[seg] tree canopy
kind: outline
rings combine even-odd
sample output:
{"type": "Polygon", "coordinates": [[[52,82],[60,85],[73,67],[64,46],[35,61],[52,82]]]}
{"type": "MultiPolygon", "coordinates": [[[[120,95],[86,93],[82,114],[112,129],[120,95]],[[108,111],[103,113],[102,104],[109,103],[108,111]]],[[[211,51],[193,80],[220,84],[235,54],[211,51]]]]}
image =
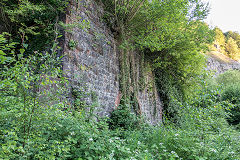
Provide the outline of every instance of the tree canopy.
{"type": "Polygon", "coordinates": [[[216,50],[216,47],[217,47],[218,51],[222,52],[223,53],[229,57],[235,60],[239,60],[240,58],[240,34],[237,32],[229,31],[225,33],[221,32],[223,31],[217,27],[214,29],[215,33],[215,40],[214,42],[215,48],[212,49],[215,50],[216,50]],[[216,46],[219,46],[221,48],[219,48],[216,46]]]}

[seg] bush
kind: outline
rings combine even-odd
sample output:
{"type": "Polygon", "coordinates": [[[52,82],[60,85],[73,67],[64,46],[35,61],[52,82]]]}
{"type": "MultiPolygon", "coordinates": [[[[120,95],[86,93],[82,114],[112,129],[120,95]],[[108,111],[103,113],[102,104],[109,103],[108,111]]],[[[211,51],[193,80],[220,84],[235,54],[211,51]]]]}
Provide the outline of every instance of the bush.
{"type": "Polygon", "coordinates": [[[237,125],[240,123],[240,95],[239,97],[240,93],[240,82],[239,84],[227,85],[229,86],[225,87],[222,95],[222,100],[224,101],[228,101],[232,103],[233,105],[234,103],[234,107],[229,110],[229,111],[231,114],[230,118],[228,120],[230,124],[237,125]]]}
{"type": "Polygon", "coordinates": [[[222,85],[227,86],[231,84],[239,83],[240,81],[240,71],[236,70],[229,70],[225,72],[224,73],[219,75],[216,79],[217,79],[218,84],[224,84],[222,85]]]}
{"type": "Polygon", "coordinates": [[[122,105],[120,104],[117,109],[112,112],[110,117],[109,124],[110,129],[116,129],[131,130],[136,129],[139,123],[138,120],[137,116],[131,111],[129,106],[126,105],[128,104],[122,105]]]}
{"type": "Polygon", "coordinates": [[[235,70],[231,70],[222,74],[217,77],[217,82],[222,85],[222,89],[223,91],[221,96],[221,100],[230,102],[235,105],[228,111],[231,115],[228,119],[229,123],[233,125],[238,125],[240,122],[240,83],[240,71],[235,70]]]}
{"type": "Polygon", "coordinates": [[[27,69],[29,65],[24,59],[20,64],[16,63],[7,73],[3,72],[2,80],[0,86],[9,92],[0,95],[1,108],[0,109],[0,159],[90,159],[94,160],[103,159],[144,159],[148,160],[159,159],[234,159],[239,159],[240,148],[239,133],[228,126],[225,118],[229,115],[224,111],[231,107],[231,103],[223,102],[219,101],[214,98],[215,92],[210,90],[204,90],[205,94],[198,93],[198,98],[192,99],[187,103],[177,104],[179,109],[178,124],[165,123],[165,125],[157,126],[142,125],[138,128],[138,120],[135,115],[131,113],[128,106],[120,106],[113,113],[110,119],[96,117],[91,119],[82,112],[72,112],[70,107],[65,103],[55,99],[55,104],[48,105],[30,94],[32,82],[27,75],[31,73],[27,69]],[[24,86],[28,88],[28,96],[23,97],[24,86]],[[7,75],[11,75],[15,80],[8,82],[7,75]],[[204,100],[212,103],[205,103],[204,100]],[[25,78],[21,78],[24,74],[25,78]]]}

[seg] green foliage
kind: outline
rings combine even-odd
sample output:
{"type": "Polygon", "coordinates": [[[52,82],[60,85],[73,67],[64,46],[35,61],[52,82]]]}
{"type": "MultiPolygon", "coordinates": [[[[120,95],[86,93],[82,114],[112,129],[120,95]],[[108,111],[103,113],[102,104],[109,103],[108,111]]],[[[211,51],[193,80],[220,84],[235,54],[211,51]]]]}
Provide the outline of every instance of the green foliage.
{"type": "MultiPolygon", "coordinates": [[[[197,84],[198,75],[200,76],[205,65],[205,57],[199,53],[204,52],[207,48],[207,44],[212,43],[214,32],[202,21],[206,16],[208,12],[208,5],[201,1],[174,0],[160,1],[156,0],[150,1],[137,1],[140,3],[133,3],[136,1],[129,1],[125,0],[113,1],[104,0],[106,14],[112,18],[107,18],[108,22],[119,35],[121,46],[124,46],[122,53],[121,70],[123,82],[121,82],[121,88],[124,94],[129,86],[129,81],[128,72],[125,68],[131,65],[131,61],[128,61],[128,54],[132,48],[140,48],[151,62],[151,66],[155,73],[156,74],[157,86],[161,95],[165,105],[164,109],[169,107],[165,106],[169,105],[171,97],[177,96],[176,98],[180,101],[188,95],[197,84]]],[[[125,99],[131,97],[127,93],[125,99]]]]}
{"type": "Polygon", "coordinates": [[[122,36],[125,34],[125,30],[126,30],[129,24],[139,11],[144,4],[148,3],[148,1],[144,0],[118,0],[114,1],[110,0],[101,0],[101,2],[105,5],[104,10],[105,8],[105,17],[104,17],[109,25],[110,25],[115,32],[119,32],[121,38],[125,39],[127,37],[121,37],[122,36]]]}
{"type": "Polygon", "coordinates": [[[233,38],[230,37],[227,41],[225,48],[227,53],[230,58],[235,59],[237,60],[239,55],[240,55],[240,51],[236,42],[233,38]]]}
{"type": "Polygon", "coordinates": [[[218,45],[220,45],[220,46],[224,51],[225,47],[225,37],[221,29],[220,29],[216,27],[214,30],[215,30],[215,39],[218,45]]]}
{"type": "Polygon", "coordinates": [[[235,84],[240,82],[240,72],[237,70],[229,70],[225,72],[224,73],[219,75],[216,80],[217,80],[217,83],[221,85],[226,86],[231,84],[235,84]]]}
{"type": "Polygon", "coordinates": [[[237,125],[240,123],[240,96],[239,98],[240,92],[240,86],[239,82],[236,86],[236,84],[234,85],[230,85],[225,88],[224,87],[224,91],[222,95],[222,100],[231,102],[232,104],[236,104],[235,105],[230,111],[231,115],[229,119],[228,119],[230,123],[230,124],[237,125]]]}
{"type": "Polygon", "coordinates": [[[137,116],[133,113],[131,111],[128,106],[120,105],[119,105],[117,109],[112,112],[110,117],[109,124],[110,129],[120,129],[129,130],[136,129],[138,125],[138,120],[137,116]]]}
{"type": "Polygon", "coordinates": [[[224,34],[227,39],[232,38],[235,40],[238,46],[239,49],[240,47],[240,34],[237,32],[227,31],[229,32],[224,33],[224,34]]]}
{"type": "Polygon", "coordinates": [[[74,50],[77,46],[77,42],[73,40],[70,40],[68,44],[69,48],[72,50],[74,50]]]}
{"type": "MultiPolygon", "coordinates": [[[[72,85],[72,95],[75,99],[74,103],[71,108],[68,101],[62,97],[67,92],[68,80],[62,76],[60,67],[61,57],[56,56],[56,47],[51,48],[52,54],[36,52],[27,58],[23,58],[27,48],[25,33],[30,40],[34,36],[36,41],[40,41],[39,37],[46,26],[51,22],[50,29],[53,25],[51,18],[57,15],[58,11],[62,11],[61,5],[63,1],[31,1],[25,0],[17,2],[4,0],[0,2],[5,7],[1,7],[2,15],[6,20],[6,25],[11,21],[16,27],[12,37],[17,37],[18,32],[22,37],[19,41],[22,47],[0,35],[0,63],[1,67],[0,98],[0,159],[130,159],[144,159],[148,160],[163,159],[240,159],[239,132],[231,128],[225,120],[230,117],[227,111],[233,109],[238,105],[239,88],[231,88],[229,84],[222,92],[214,86],[208,87],[206,81],[200,81],[204,76],[201,69],[205,60],[199,52],[205,48],[205,44],[211,41],[211,32],[207,26],[199,20],[205,17],[207,9],[204,4],[197,0],[190,1],[184,0],[175,1],[171,0],[165,1],[130,1],[126,0],[112,1],[102,0],[112,6],[118,4],[113,11],[108,7],[109,13],[118,18],[116,23],[122,29],[117,29],[122,37],[120,41],[125,43],[122,56],[122,63],[125,83],[125,91],[130,92],[130,85],[134,86],[132,94],[136,94],[136,88],[127,76],[131,75],[131,80],[135,81],[134,68],[131,52],[136,46],[142,49],[147,57],[154,62],[154,69],[157,83],[166,106],[168,105],[167,112],[175,116],[176,124],[174,124],[166,118],[161,126],[150,126],[141,122],[132,112],[133,106],[121,105],[112,114],[110,118],[99,117],[95,115],[90,116],[83,110],[90,107],[84,102],[84,98],[89,97],[96,101],[94,94],[85,94],[86,88],[82,87],[79,81],[76,87],[72,85]],[[32,23],[33,17],[40,16],[39,21],[32,23]],[[42,15],[50,18],[47,22],[43,19],[42,15]],[[48,6],[53,6],[52,10],[47,10],[48,6]],[[53,7],[58,7],[57,2],[61,3],[59,9],[53,7]],[[40,24],[45,27],[39,29],[40,24]],[[49,14],[54,10],[53,15],[49,14]],[[192,88],[196,89],[194,93],[192,88]]],[[[226,80],[225,84],[233,81],[224,77],[218,82],[226,80]]],[[[36,49],[29,42],[30,50],[36,49]]],[[[230,74],[231,79],[236,74],[230,74]]],[[[239,76],[233,80],[238,81],[239,76]]],[[[124,103],[133,105],[134,103],[124,103]]]]}
{"type": "Polygon", "coordinates": [[[160,1],[153,1],[150,3],[146,3],[132,21],[131,24],[130,29],[133,29],[133,33],[135,41],[139,44],[141,48],[147,48],[153,51],[160,51],[171,48],[177,44],[179,45],[181,43],[190,40],[194,42],[201,41],[199,44],[203,44],[201,42],[207,40],[209,34],[207,30],[203,30],[204,26],[199,20],[203,19],[206,13],[207,8],[202,2],[198,1],[193,1],[189,2],[184,0],[177,1],[169,0],[164,2],[160,1]],[[190,8],[191,8],[193,13],[189,16],[190,8]],[[198,16],[195,12],[199,12],[198,16]],[[132,25],[135,28],[131,28],[132,25]]]}
{"type": "Polygon", "coordinates": [[[43,50],[47,48],[50,48],[58,34],[56,31],[61,13],[63,13],[68,3],[68,0],[52,0],[48,1],[34,0],[23,0],[19,1],[11,0],[3,0],[0,2],[1,8],[0,6],[1,13],[0,18],[0,22],[3,28],[3,31],[7,32],[11,34],[11,38],[16,42],[17,42],[22,46],[25,44],[29,44],[28,49],[30,50],[29,52],[37,50],[43,50]]]}
{"type": "Polygon", "coordinates": [[[217,81],[222,87],[223,92],[221,96],[221,98],[223,101],[227,101],[232,103],[233,105],[234,103],[234,107],[229,110],[230,116],[228,119],[229,123],[235,125],[239,125],[240,121],[240,96],[239,98],[240,92],[240,72],[236,70],[231,70],[222,74],[217,77],[217,81]]]}
{"type": "Polygon", "coordinates": [[[229,57],[235,60],[239,60],[240,58],[240,36],[238,32],[235,32],[229,31],[225,33],[223,33],[220,29],[216,27],[214,30],[215,30],[215,43],[214,41],[215,48],[211,49],[214,50],[216,50],[217,46],[220,46],[220,50],[217,50],[223,53],[229,57]]]}
{"type": "Polygon", "coordinates": [[[206,15],[208,11],[207,5],[200,1],[174,1],[171,0],[167,1],[153,1],[150,3],[144,5],[143,7],[135,17],[130,24],[136,28],[129,28],[133,30],[133,38],[139,47],[145,50],[145,52],[153,62],[154,71],[156,75],[157,86],[160,93],[161,98],[164,102],[164,108],[166,113],[171,117],[176,114],[178,107],[174,105],[175,103],[170,99],[174,98],[181,102],[190,94],[192,94],[193,90],[198,84],[198,77],[203,73],[203,69],[205,65],[205,57],[199,52],[204,52],[207,48],[207,44],[212,42],[214,33],[207,25],[201,21],[206,15]]]}
{"type": "Polygon", "coordinates": [[[15,46],[17,43],[12,42],[8,42],[6,38],[5,39],[5,34],[8,34],[6,33],[2,34],[0,34],[0,65],[3,65],[8,63],[12,61],[12,57],[11,57],[8,55],[13,55],[15,53],[14,48],[15,50],[15,46]]]}
{"type": "MultiPolygon", "coordinates": [[[[46,107],[50,110],[56,109],[53,104],[58,104],[58,108],[60,109],[64,107],[60,99],[65,90],[63,86],[67,82],[64,77],[61,77],[61,71],[59,67],[60,57],[57,57],[55,51],[51,54],[47,53],[38,53],[38,56],[29,56],[28,59],[24,58],[23,59],[24,49],[20,49],[20,54],[17,55],[10,58],[4,54],[0,65],[5,64],[1,69],[1,76],[0,91],[1,89],[0,100],[1,111],[0,120],[1,125],[0,140],[1,144],[0,153],[0,157],[4,159],[32,159],[34,156],[36,159],[47,158],[54,159],[53,154],[63,146],[60,145],[58,149],[56,146],[59,142],[55,141],[50,141],[49,146],[52,150],[47,151],[46,143],[49,130],[54,130],[53,124],[56,117],[51,115],[56,111],[50,112],[46,112],[46,107]],[[35,147],[39,144],[38,148],[35,147]]],[[[5,44],[0,48],[8,48],[9,44],[5,44]]],[[[56,50],[52,47],[52,51],[56,50]]],[[[4,37],[2,41],[5,41],[4,37]]]]}

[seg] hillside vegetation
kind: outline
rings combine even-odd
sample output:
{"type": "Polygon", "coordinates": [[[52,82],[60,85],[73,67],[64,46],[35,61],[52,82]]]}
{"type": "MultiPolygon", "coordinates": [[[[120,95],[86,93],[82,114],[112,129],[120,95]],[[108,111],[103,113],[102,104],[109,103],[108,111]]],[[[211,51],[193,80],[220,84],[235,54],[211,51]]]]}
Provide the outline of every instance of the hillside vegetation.
{"type": "MultiPolygon", "coordinates": [[[[240,109],[240,71],[229,71],[214,78],[205,70],[206,60],[201,53],[205,52],[214,40],[215,32],[208,27],[203,21],[206,17],[209,10],[208,5],[199,0],[114,0],[91,1],[103,6],[105,14],[103,18],[114,33],[119,43],[120,61],[121,68],[120,77],[121,91],[123,95],[120,106],[112,112],[111,117],[100,117],[94,114],[94,105],[88,105],[82,98],[93,96],[92,92],[88,93],[84,87],[79,86],[81,91],[77,93],[73,105],[69,104],[66,97],[71,81],[65,77],[61,69],[62,58],[56,53],[59,49],[58,40],[61,36],[59,28],[66,26],[59,20],[69,2],[65,0],[23,0],[19,1],[9,0],[2,0],[0,9],[1,13],[0,17],[1,27],[3,31],[0,35],[0,67],[1,71],[0,94],[0,159],[84,159],[93,160],[133,159],[155,160],[160,159],[172,160],[177,159],[208,160],[240,160],[240,135],[239,131],[240,109]],[[129,85],[132,72],[129,63],[130,51],[137,49],[143,53],[145,59],[151,62],[150,67],[155,75],[155,82],[164,105],[164,116],[161,124],[154,126],[145,123],[144,118],[132,112],[135,104],[134,100],[129,93],[129,85]]],[[[88,30],[87,21],[80,27],[87,32],[88,30]]],[[[134,85],[133,91],[137,90],[138,85],[134,85]]],[[[80,0],[78,5],[84,5],[80,0]]]]}
{"type": "Polygon", "coordinates": [[[222,32],[222,30],[216,27],[214,30],[215,32],[215,40],[213,44],[210,48],[211,50],[216,51],[217,51],[224,54],[230,58],[231,58],[237,61],[240,61],[240,34],[237,32],[229,31],[225,33],[222,32]]]}

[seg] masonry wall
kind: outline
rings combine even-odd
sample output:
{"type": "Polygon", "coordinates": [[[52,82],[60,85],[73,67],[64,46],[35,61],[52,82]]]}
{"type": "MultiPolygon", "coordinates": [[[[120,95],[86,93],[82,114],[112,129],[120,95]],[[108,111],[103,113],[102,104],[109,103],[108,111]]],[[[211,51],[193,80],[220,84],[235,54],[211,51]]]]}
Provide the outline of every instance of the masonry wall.
{"type": "MultiPolygon", "coordinates": [[[[95,113],[101,116],[109,116],[112,111],[117,108],[121,95],[119,87],[119,73],[120,75],[119,55],[117,42],[114,38],[113,34],[104,22],[102,18],[103,16],[103,7],[98,3],[93,0],[83,0],[78,3],[74,2],[69,7],[66,16],[66,27],[71,31],[65,32],[64,53],[63,71],[70,80],[71,89],[76,88],[86,88],[87,91],[96,94],[98,104],[95,108],[95,113]],[[89,25],[85,23],[89,21],[89,25]]],[[[143,90],[139,91],[139,105],[142,115],[145,116],[149,123],[156,124],[161,121],[162,115],[162,106],[155,86],[151,86],[151,91],[147,85],[143,90]]],[[[140,66],[141,56],[136,52],[134,56],[137,75],[140,76],[141,68],[140,66]]],[[[145,78],[149,81],[154,78],[151,72],[145,74],[145,78]]],[[[88,104],[94,103],[91,96],[87,96],[86,100],[88,104]]],[[[70,90],[68,97],[72,102],[74,98],[70,90]]]]}
{"type": "Polygon", "coordinates": [[[146,118],[147,122],[151,123],[151,124],[155,125],[160,123],[162,119],[162,110],[163,105],[158,94],[155,83],[155,79],[154,74],[151,70],[150,64],[151,62],[146,61],[148,60],[143,61],[143,55],[138,52],[134,52],[133,55],[134,63],[136,70],[136,80],[139,86],[138,97],[138,102],[140,109],[141,114],[146,118]]]}

